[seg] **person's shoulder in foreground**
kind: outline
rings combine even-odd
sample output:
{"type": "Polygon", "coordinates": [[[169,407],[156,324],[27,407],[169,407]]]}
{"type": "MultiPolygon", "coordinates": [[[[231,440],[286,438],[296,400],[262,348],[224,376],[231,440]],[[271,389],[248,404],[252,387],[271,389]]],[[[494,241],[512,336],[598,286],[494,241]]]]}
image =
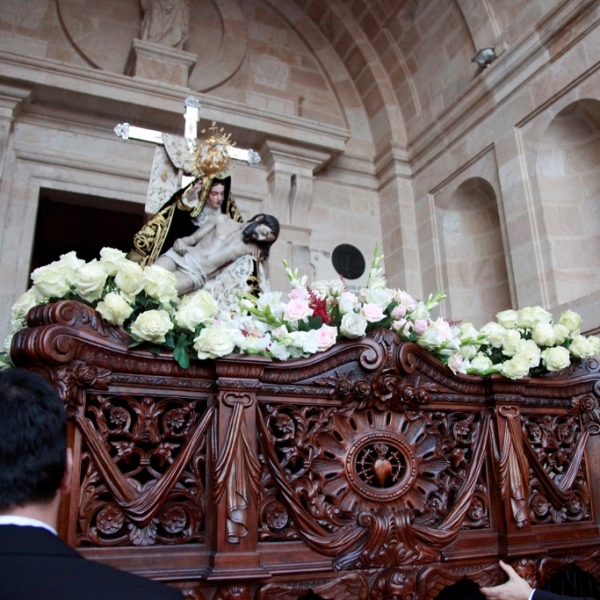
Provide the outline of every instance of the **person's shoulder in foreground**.
{"type": "Polygon", "coordinates": [[[0,370],[0,506],[0,597],[15,600],[27,599],[64,600],[84,598],[88,600],[182,600],[183,596],[178,590],[133,574],[85,559],[57,537],[56,530],[61,493],[69,493],[72,471],[72,455],[66,444],[66,420],[63,404],[54,389],[41,376],[22,370],[0,370]]]}
{"type": "Polygon", "coordinates": [[[518,575],[512,567],[500,561],[500,566],[508,576],[508,580],[503,584],[493,587],[484,587],[480,588],[481,593],[485,596],[487,600],[594,600],[590,598],[585,598],[559,595],[539,589],[535,590],[522,578],[518,575]]]}

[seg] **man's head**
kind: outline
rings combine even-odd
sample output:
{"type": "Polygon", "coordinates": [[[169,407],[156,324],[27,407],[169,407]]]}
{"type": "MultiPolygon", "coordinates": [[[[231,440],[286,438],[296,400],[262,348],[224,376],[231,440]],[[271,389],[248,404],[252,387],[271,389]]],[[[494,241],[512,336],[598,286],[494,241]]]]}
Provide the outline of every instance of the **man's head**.
{"type": "Polygon", "coordinates": [[[277,240],[279,234],[280,228],[279,222],[274,216],[265,214],[258,214],[253,217],[243,231],[243,238],[245,243],[255,243],[262,249],[262,260],[268,258],[270,246],[277,240]]]}
{"type": "Polygon", "coordinates": [[[63,404],[55,390],[40,376],[22,369],[0,370],[0,513],[30,504],[45,504],[53,500],[61,487],[66,468],[66,418],[63,404]]]}

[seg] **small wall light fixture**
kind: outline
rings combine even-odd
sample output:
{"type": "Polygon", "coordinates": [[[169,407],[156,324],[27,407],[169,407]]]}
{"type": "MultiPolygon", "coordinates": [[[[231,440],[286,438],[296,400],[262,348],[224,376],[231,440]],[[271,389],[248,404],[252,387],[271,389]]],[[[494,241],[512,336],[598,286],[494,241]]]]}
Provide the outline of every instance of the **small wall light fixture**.
{"type": "Polygon", "coordinates": [[[497,57],[494,47],[485,47],[480,49],[479,50],[471,62],[476,62],[479,66],[483,68],[487,68],[497,57]]]}

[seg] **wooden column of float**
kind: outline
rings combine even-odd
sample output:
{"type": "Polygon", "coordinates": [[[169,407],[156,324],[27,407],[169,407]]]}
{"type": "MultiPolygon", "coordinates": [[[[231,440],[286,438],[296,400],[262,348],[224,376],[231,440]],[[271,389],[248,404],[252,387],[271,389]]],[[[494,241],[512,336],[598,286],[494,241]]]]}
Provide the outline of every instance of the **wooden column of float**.
{"type": "Polygon", "coordinates": [[[27,327],[14,337],[12,354],[16,365],[42,374],[59,392],[67,407],[75,458],[73,492],[62,506],[60,534],[87,557],[161,580],[184,590],[187,598],[280,600],[300,598],[310,590],[326,599],[430,599],[465,577],[480,585],[494,585],[504,580],[497,563],[500,556],[542,584],[562,566],[573,562],[596,577],[600,570],[600,531],[598,526],[600,397],[599,363],[594,359],[542,378],[512,381],[499,377],[455,376],[415,344],[402,343],[389,331],[379,330],[364,339],[341,342],[327,352],[282,364],[260,357],[232,356],[214,361],[195,361],[184,371],[165,353],[158,356],[129,347],[128,334],[106,324],[94,310],[76,302],[65,301],[32,309],[27,327]]]}

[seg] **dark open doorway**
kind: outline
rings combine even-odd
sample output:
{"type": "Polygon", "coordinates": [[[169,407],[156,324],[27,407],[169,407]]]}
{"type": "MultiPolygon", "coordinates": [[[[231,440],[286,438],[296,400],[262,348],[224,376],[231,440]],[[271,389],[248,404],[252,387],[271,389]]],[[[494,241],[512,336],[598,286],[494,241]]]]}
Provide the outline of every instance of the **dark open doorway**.
{"type": "Polygon", "coordinates": [[[79,257],[87,261],[97,258],[102,247],[113,247],[127,252],[131,249],[133,236],[141,228],[145,205],[111,199],[62,191],[42,189],[40,194],[30,272],[36,268],[57,260],[63,254],[74,250],[79,257]]]}

